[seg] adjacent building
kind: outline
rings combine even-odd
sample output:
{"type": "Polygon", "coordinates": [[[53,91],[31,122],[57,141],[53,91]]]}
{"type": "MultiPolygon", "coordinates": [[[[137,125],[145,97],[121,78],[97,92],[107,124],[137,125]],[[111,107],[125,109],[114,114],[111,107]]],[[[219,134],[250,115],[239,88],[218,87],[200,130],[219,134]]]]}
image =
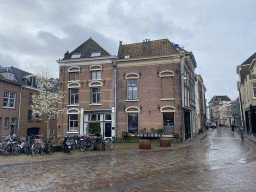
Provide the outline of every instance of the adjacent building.
{"type": "Polygon", "coordinates": [[[237,83],[239,94],[240,107],[243,121],[243,125],[247,133],[251,133],[256,134],[256,64],[255,66],[256,60],[256,53],[255,53],[240,65],[237,66],[237,73],[239,76],[239,80],[237,83]]]}
{"type": "MultiPolygon", "coordinates": [[[[0,105],[3,107],[0,111],[0,131],[1,136],[10,135],[15,134],[20,136],[43,134],[45,138],[47,136],[46,123],[44,119],[44,115],[33,118],[32,113],[31,106],[31,95],[38,93],[36,75],[27,72],[14,67],[2,67],[0,70],[0,105]]],[[[57,117],[50,121],[50,128],[49,132],[56,136],[57,126],[57,117]]]]}

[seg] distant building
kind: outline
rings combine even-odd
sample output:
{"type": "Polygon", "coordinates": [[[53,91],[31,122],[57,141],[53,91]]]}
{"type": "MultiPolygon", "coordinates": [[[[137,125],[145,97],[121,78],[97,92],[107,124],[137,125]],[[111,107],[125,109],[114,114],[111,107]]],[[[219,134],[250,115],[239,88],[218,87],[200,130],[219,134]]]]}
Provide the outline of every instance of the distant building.
{"type": "MultiPolygon", "coordinates": [[[[219,110],[223,110],[223,102],[226,109],[227,102],[229,102],[232,100],[227,96],[217,96],[217,95],[213,97],[208,104],[209,104],[210,121],[213,122],[214,122],[218,125],[219,124],[223,124],[219,122],[222,120],[223,121],[224,119],[222,111],[219,110]]],[[[226,125],[230,125],[230,123],[229,119],[227,121],[226,118],[229,118],[229,115],[231,116],[231,113],[230,115],[229,113],[227,117],[224,113],[225,118],[225,123],[227,122],[228,124],[226,125]]],[[[231,110],[232,109],[228,110],[231,111],[231,110]]]]}

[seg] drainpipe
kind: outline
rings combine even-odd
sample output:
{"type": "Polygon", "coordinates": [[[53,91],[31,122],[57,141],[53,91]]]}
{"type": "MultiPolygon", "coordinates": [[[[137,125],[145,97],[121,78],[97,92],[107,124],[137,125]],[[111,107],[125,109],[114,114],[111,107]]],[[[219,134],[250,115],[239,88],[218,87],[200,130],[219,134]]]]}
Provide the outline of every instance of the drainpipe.
{"type": "Polygon", "coordinates": [[[114,113],[115,119],[115,140],[116,138],[117,130],[116,132],[117,128],[116,130],[117,124],[116,125],[117,121],[116,117],[117,119],[116,110],[116,99],[117,101],[116,94],[117,96],[116,91],[116,71],[117,63],[115,62],[113,62],[114,70],[114,93],[115,91],[114,95],[114,99],[115,105],[114,103],[115,115],[114,113]]]}
{"type": "Polygon", "coordinates": [[[22,84],[20,87],[20,94],[19,98],[20,96],[19,102],[19,106],[18,119],[18,126],[17,135],[19,135],[19,130],[20,120],[20,116],[21,102],[21,93],[25,91],[22,91],[22,84]]]}
{"type": "Polygon", "coordinates": [[[184,104],[184,80],[182,76],[184,76],[184,64],[185,52],[182,52],[182,55],[180,63],[180,72],[179,76],[180,75],[181,92],[181,96],[182,108],[181,106],[183,119],[183,125],[179,128],[181,128],[182,140],[183,141],[185,141],[185,119],[184,104]]]}

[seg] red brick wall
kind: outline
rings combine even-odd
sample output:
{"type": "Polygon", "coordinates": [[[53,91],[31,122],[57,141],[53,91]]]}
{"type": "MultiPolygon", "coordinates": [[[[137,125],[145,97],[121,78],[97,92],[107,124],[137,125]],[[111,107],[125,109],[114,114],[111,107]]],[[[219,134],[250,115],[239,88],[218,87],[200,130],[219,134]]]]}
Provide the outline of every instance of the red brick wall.
{"type": "Polygon", "coordinates": [[[19,102],[20,104],[19,100],[20,100],[19,96],[20,90],[20,86],[12,83],[7,82],[0,80],[0,109],[1,107],[0,114],[0,118],[2,119],[0,122],[1,123],[0,128],[0,137],[3,136],[10,135],[11,131],[11,126],[10,126],[12,118],[16,118],[17,119],[16,130],[18,126],[19,102]],[[16,93],[16,97],[15,108],[13,109],[7,108],[3,108],[4,92],[5,91],[7,91],[16,93]],[[5,118],[9,117],[9,124],[8,128],[5,128],[5,118]]]}
{"type": "Polygon", "coordinates": [[[180,80],[180,76],[175,73],[179,68],[179,64],[173,64],[169,63],[171,64],[161,65],[135,66],[127,67],[119,67],[117,63],[117,131],[119,138],[121,135],[121,131],[125,129],[126,130],[128,129],[127,114],[124,110],[124,104],[126,108],[130,106],[135,106],[139,108],[142,106],[142,110],[138,113],[138,129],[146,128],[149,132],[151,128],[159,129],[157,128],[163,128],[163,115],[158,109],[158,104],[160,107],[168,105],[175,107],[175,130],[179,133],[180,126],[182,126],[182,120],[181,97],[180,80]],[[139,101],[129,102],[126,101],[127,97],[127,81],[122,74],[127,74],[129,73],[141,73],[141,77],[138,80],[138,97],[139,101]],[[157,74],[158,69],[160,72],[166,70],[172,70],[174,73],[174,77],[169,78],[169,85],[166,78],[164,84],[168,84],[168,88],[174,89],[172,93],[166,93],[171,95],[169,96],[175,98],[175,100],[169,101],[161,101],[161,92],[162,88],[161,86],[162,78],[157,74]],[[152,111],[149,114],[148,110],[152,111]],[[179,104],[179,110],[177,109],[179,104]],[[172,85],[172,87],[169,86],[172,85]]]}
{"type": "MultiPolygon", "coordinates": [[[[79,107],[73,106],[69,108],[76,108],[80,111],[82,107],[85,110],[107,109],[111,109],[114,105],[114,69],[112,63],[106,63],[104,64],[100,64],[103,68],[101,72],[101,79],[102,84],[101,89],[101,104],[103,104],[99,106],[93,105],[89,105],[91,102],[91,88],[89,85],[91,77],[91,73],[89,67],[92,65],[80,65],[81,71],[77,73],[76,79],[79,80],[81,85],[79,89],[79,107]]],[[[59,109],[64,109],[64,107],[69,105],[69,90],[67,86],[68,85],[69,75],[68,68],[69,70],[70,66],[60,66],[59,80],[60,86],[60,94],[63,94],[63,90],[65,97],[59,103],[59,109]]],[[[58,135],[65,135],[68,130],[68,114],[66,112],[59,114],[58,123],[61,127],[61,129],[58,128],[58,135]]],[[[80,112],[78,117],[78,132],[80,129],[80,112]]]]}

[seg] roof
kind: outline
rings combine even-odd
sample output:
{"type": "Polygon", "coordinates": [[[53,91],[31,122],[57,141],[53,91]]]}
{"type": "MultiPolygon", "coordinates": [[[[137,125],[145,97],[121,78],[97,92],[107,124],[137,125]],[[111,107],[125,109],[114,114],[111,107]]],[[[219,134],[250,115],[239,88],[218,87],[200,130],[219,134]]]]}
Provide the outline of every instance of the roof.
{"type": "Polygon", "coordinates": [[[175,54],[179,53],[181,52],[177,49],[175,47],[169,40],[170,39],[164,39],[151,41],[147,39],[143,42],[131,44],[122,45],[122,42],[120,42],[120,44],[118,54],[118,59],[125,59],[123,58],[127,55],[129,55],[129,58],[135,58],[151,56],[157,56],[175,54]]]}
{"type": "Polygon", "coordinates": [[[91,58],[92,53],[100,53],[100,56],[97,57],[99,57],[112,56],[97,43],[91,38],[90,38],[78,47],[73,51],[70,54],[67,50],[67,53],[65,53],[64,58],[62,60],[72,59],[79,58],[91,58]],[[74,55],[77,54],[78,56],[79,57],[72,58],[73,53],[74,55]],[[81,53],[81,57],[80,55],[81,53]]]}
{"type": "Polygon", "coordinates": [[[220,96],[215,96],[211,99],[209,103],[215,102],[219,102],[219,97],[221,100],[222,101],[231,101],[231,100],[227,95],[224,95],[220,96]]]}
{"type": "Polygon", "coordinates": [[[256,58],[256,52],[251,56],[246,60],[246,61],[241,64],[242,65],[251,64],[252,60],[256,58]]]}
{"type": "Polygon", "coordinates": [[[246,75],[250,74],[250,69],[249,71],[250,65],[241,65],[240,78],[241,76],[241,83],[244,83],[244,79],[246,79],[246,75]]]}

